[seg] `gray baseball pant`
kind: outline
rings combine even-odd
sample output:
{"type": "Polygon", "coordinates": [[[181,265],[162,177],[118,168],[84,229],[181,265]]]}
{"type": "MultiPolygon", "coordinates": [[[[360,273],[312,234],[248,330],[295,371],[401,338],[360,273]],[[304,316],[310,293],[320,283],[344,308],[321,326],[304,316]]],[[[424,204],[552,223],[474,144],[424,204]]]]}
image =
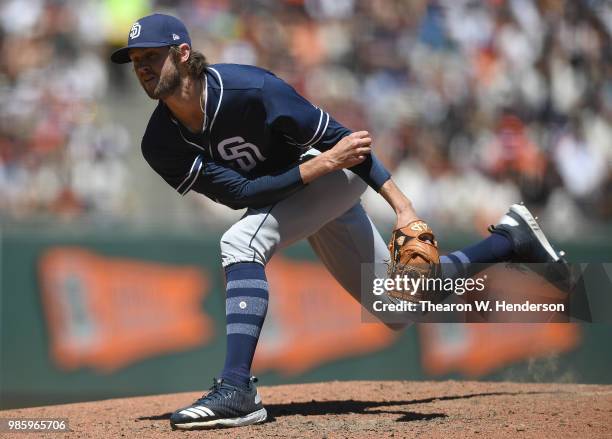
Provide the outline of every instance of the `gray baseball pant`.
{"type": "MultiPolygon", "coordinates": [[[[389,260],[389,251],[384,241],[360,203],[360,198],[368,186],[359,176],[348,170],[340,170],[319,178],[289,197],[273,205],[262,208],[248,209],[244,216],[223,234],[220,245],[223,267],[240,262],[256,262],[265,266],[276,251],[292,244],[301,239],[307,238],[312,248],[326,267],[335,278],[356,300],[360,301],[362,280],[361,263],[380,264],[389,260]]],[[[403,325],[387,325],[393,329],[400,329],[403,325]]],[[[374,277],[373,273],[364,277],[374,277]]]]}

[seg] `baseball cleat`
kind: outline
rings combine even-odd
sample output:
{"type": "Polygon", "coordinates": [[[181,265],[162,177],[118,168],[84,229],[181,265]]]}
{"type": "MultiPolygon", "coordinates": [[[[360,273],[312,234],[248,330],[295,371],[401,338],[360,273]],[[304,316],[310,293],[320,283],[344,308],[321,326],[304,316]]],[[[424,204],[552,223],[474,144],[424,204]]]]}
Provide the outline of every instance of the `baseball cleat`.
{"type": "Polygon", "coordinates": [[[264,422],[267,418],[267,411],[263,406],[258,392],[254,384],[258,380],[252,376],[247,389],[236,387],[227,383],[222,379],[214,379],[210,392],[187,407],[182,408],[174,412],[170,419],[171,428],[184,430],[244,426],[264,422]]]}
{"type": "Polygon", "coordinates": [[[532,270],[565,292],[571,292],[574,287],[574,276],[572,269],[564,258],[565,252],[555,250],[541,229],[535,218],[525,206],[521,204],[513,204],[497,225],[488,227],[490,232],[501,234],[511,240],[514,254],[510,261],[514,263],[527,263],[532,270]]]}
{"type": "Polygon", "coordinates": [[[541,229],[535,218],[527,208],[522,203],[512,205],[509,210],[502,218],[497,225],[488,227],[490,232],[500,234],[510,239],[513,245],[514,255],[511,262],[539,263],[554,262],[564,262],[563,259],[564,252],[557,252],[552,246],[541,229]]]}

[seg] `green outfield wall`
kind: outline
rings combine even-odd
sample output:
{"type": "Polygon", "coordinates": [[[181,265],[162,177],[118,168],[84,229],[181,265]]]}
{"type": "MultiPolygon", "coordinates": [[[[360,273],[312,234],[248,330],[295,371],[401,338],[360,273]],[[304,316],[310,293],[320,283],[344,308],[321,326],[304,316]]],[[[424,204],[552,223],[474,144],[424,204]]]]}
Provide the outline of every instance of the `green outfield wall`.
{"type": "MultiPolygon", "coordinates": [[[[178,234],[162,230],[133,230],[119,227],[81,230],[40,227],[2,230],[0,245],[1,288],[0,293],[0,408],[8,408],[97,399],[207,389],[213,376],[222,368],[225,350],[223,276],[219,263],[217,231],[178,234]]],[[[269,313],[256,363],[256,372],[264,385],[331,380],[377,379],[465,379],[612,383],[611,326],[588,324],[546,331],[530,328],[515,332],[482,325],[478,328],[447,325],[422,330],[413,326],[398,334],[388,332],[378,325],[361,324],[348,296],[325,273],[306,244],[298,244],[282,254],[270,269],[271,296],[269,313]],[[524,337],[526,346],[535,336],[544,346],[538,351],[525,351],[518,342],[513,348],[494,350],[509,338],[524,337]],[[481,359],[483,350],[491,352],[484,367],[481,359]],[[479,346],[468,346],[477,333],[479,346]]],[[[612,244],[601,242],[590,245],[566,245],[567,252],[577,261],[610,261],[612,244]]],[[[448,241],[450,248],[464,243],[448,241]]]]}

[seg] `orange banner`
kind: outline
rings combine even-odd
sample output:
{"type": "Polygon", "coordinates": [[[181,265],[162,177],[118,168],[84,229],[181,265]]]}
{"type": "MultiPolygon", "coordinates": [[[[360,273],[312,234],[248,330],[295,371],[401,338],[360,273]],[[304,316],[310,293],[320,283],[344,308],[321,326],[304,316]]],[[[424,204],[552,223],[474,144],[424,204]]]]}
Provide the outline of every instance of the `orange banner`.
{"type": "Polygon", "coordinates": [[[477,377],[485,375],[510,364],[532,358],[541,357],[567,351],[577,346],[580,337],[578,325],[553,323],[541,324],[499,324],[424,324],[419,326],[422,350],[422,362],[425,372],[434,375],[438,375],[458,372],[470,377],[477,377]]]}
{"type": "Polygon", "coordinates": [[[203,312],[202,301],[208,291],[208,276],[197,267],[181,266],[102,256],[88,250],[76,247],[55,247],[44,254],[39,261],[42,301],[50,332],[50,349],[53,360],[62,370],[88,366],[103,372],[110,372],[140,360],[165,353],[181,351],[200,346],[211,340],[213,333],[212,320],[203,312]]]}
{"type": "Polygon", "coordinates": [[[257,372],[273,369],[285,375],[297,375],[322,364],[343,358],[362,355],[384,349],[395,341],[397,334],[380,324],[365,324],[361,322],[361,305],[346,292],[320,263],[293,261],[276,256],[266,269],[270,289],[270,301],[267,316],[255,357],[254,368],[257,372]]]}
{"type": "MultiPolygon", "coordinates": [[[[549,323],[512,323],[430,324],[419,325],[423,367],[426,373],[437,375],[458,372],[471,377],[479,377],[516,362],[568,351],[576,347],[580,341],[579,325],[567,323],[553,323],[559,321],[557,313],[542,312],[540,321],[549,323]]],[[[498,297],[513,298],[514,303],[521,303],[533,296],[537,295],[538,303],[547,303],[547,298],[554,302],[560,298],[567,298],[567,294],[542,278],[532,273],[525,273],[521,276],[514,275],[507,270],[493,267],[485,271],[488,275],[487,287],[489,291],[487,299],[494,300],[498,297]]],[[[479,321],[475,312],[470,321],[479,321]]],[[[492,322],[490,315],[482,321],[492,322]]]]}

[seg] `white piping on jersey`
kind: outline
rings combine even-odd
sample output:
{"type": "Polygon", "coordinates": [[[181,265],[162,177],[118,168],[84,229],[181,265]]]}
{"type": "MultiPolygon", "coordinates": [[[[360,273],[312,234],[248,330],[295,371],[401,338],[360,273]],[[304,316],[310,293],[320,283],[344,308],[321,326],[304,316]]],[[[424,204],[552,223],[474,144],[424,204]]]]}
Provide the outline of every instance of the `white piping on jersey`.
{"type": "Polygon", "coordinates": [[[182,195],[184,195],[189,192],[199,176],[203,165],[203,162],[201,161],[198,167],[198,169],[191,183],[186,189],[183,193],[182,195]]]}
{"type": "Polygon", "coordinates": [[[185,178],[177,187],[177,191],[181,190],[180,189],[183,185],[189,178],[192,174],[193,170],[196,165],[197,161],[200,156],[198,155],[194,161],[190,169],[190,170],[185,178]]]}
{"type": "Polygon", "coordinates": [[[312,137],[306,142],[302,144],[297,143],[297,146],[306,146],[312,142],[312,141],[317,135],[321,126],[321,124],[323,117],[323,113],[322,109],[319,108],[320,114],[318,125],[316,130],[312,137]]]}
{"type": "MultiPolygon", "coordinates": [[[[176,189],[182,195],[188,193],[198,177],[202,167],[202,159],[199,154],[194,161],[190,170],[187,176],[176,189]],[[188,187],[182,192],[180,192],[180,188],[186,183],[191,176],[198,160],[200,160],[197,172],[188,187]]],[[[212,148],[210,138],[213,126],[220,108],[223,96],[223,92],[224,88],[221,76],[216,69],[209,67],[209,68],[218,78],[221,87],[220,92],[219,100],[209,128],[209,152],[211,158],[212,156],[212,148]]],[[[186,139],[182,132],[180,125],[173,117],[170,117],[171,121],[175,124],[183,141],[203,151],[207,150],[199,145],[186,139]]],[[[204,128],[206,125],[206,114],[204,111],[204,128]]],[[[207,93],[207,79],[205,76],[206,84],[205,88],[207,93]]]]}
{"type": "Polygon", "coordinates": [[[185,142],[201,150],[205,151],[207,150],[203,147],[197,144],[186,139],[183,134],[180,126],[178,122],[172,117],[170,117],[172,122],[176,125],[180,135],[184,142],[185,142]]]}
{"type": "Polygon", "coordinates": [[[311,139],[305,143],[300,143],[296,142],[293,138],[287,135],[283,135],[286,139],[290,140],[288,143],[301,149],[308,149],[317,144],[320,140],[324,134],[327,129],[329,122],[329,114],[319,109],[321,113],[316,131],[311,139]],[[322,130],[320,130],[322,121],[325,114],[326,119],[325,124],[322,130]]]}
{"type": "Polygon", "coordinates": [[[328,113],[324,113],[326,114],[326,122],[324,127],[321,131],[317,138],[311,143],[306,146],[310,147],[318,143],[321,139],[325,133],[327,129],[329,122],[329,115],[328,113]]]}
{"type": "Polygon", "coordinates": [[[187,176],[176,189],[183,196],[188,193],[200,174],[203,164],[203,160],[201,155],[198,155],[194,161],[189,172],[187,176]],[[181,191],[181,187],[193,176],[191,183],[187,186],[185,190],[181,191]],[[193,171],[197,165],[197,170],[194,175],[193,171]]]}
{"type": "MultiPolygon", "coordinates": [[[[203,89],[202,93],[203,97],[203,104],[202,106],[202,101],[201,99],[200,102],[200,107],[203,113],[203,116],[202,133],[205,132],[208,120],[207,119],[207,115],[206,111],[208,96],[207,89],[208,85],[207,78],[206,74],[204,74],[204,78],[203,89]]],[[[202,100],[202,96],[201,97],[202,100]]]]}
{"type": "Polygon", "coordinates": [[[213,126],[220,108],[223,96],[223,93],[224,89],[223,82],[221,76],[217,70],[211,67],[208,67],[209,71],[210,70],[217,75],[220,85],[220,94],[218,104],[212,119],[209,132],[209,136],[212,131],[213,126]]]}
{"type": "MultiPolygon", "coordinates": [[[[209,133],[209,137],[210,137],[214,123],[220,108],[223,96],[223,92],[224,86],[220,74],[213,68],[209,67],[208,69],[214,72],[217,76],[219,80],[221,88],[219,100],[212,120],[210,126],[209,133]]],[[[204,151],[206,151],[205,148],[197,144],[186,139],[181,130],[179,123],[171,116],[171,121],[177,126],[180,135],[183,141],[204,151]]],[[[208,102],[205,102],[204,115],[204,122],[203,127],[206,128],[207,117],[206,114],[206,107],[208,102]]],[[[209,151],[210,157],[213,157],[212,152],[211,146],[209,140],[209,151]]],[[[207,86],[208,88],[206,73],[205,78],[206,83],[205,88],[207,95],[207,86]]],[[[208,96],[206,96],[207,101],[208,96]]]]}

